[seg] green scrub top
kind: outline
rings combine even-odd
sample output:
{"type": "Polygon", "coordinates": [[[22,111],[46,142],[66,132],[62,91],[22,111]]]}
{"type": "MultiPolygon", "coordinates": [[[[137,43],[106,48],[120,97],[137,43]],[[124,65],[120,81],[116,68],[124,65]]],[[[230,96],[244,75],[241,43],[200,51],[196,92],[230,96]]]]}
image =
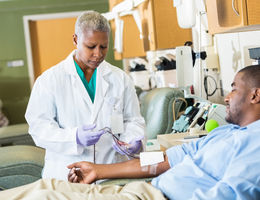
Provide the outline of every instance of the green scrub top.
{"type": "Polygon", "coordinates": [[[97,72],[96,68],[89,82],[87,82],[87,81],[84,74],[82,70],[79,66],[75,61],[74,59],[74,61],[78,75],[80,76],[80,78],[82,81],[92,101],[93,104],[94,102],[95,95],[96,83],[96,70],[97,72]]]}

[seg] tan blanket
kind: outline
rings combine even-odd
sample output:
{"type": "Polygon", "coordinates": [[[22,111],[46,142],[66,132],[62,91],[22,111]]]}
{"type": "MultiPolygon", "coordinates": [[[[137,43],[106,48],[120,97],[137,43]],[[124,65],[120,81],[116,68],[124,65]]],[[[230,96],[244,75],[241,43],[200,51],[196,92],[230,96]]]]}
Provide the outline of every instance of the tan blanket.
{"type": "Polygon", "coordinates": [[[70,183],[66,181],[62,181],[53,179],[42,179],[30,184],[6,190],[0,192],[0,199],[17,200],[25,199],[28,200],[42,199],[55,200],[66,200],[70,199],[81,200],[117,200],[156,200],[161,200],[165,199],[162,193],[157,189],[151,185],[145,182],[133,182],[129,183],[124,186],[110,185],[81,184],[74,183],[70,183]]]}

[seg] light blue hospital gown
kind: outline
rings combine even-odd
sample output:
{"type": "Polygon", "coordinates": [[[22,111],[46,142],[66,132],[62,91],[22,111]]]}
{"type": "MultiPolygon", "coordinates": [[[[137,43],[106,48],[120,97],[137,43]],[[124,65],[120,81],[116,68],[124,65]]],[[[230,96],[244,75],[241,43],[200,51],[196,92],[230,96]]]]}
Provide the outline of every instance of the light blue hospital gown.
{"type": "Polygon", "coordinates": [[[260,120],[259,120],[245,127],[241,127],[236,125],[228,125],[216,128],[207,136],[191,143],[173,147],[167,150],[167,154],[171,168],[167,172],[152,180],[152,185],[159,189],[170,199],[198,199],[200,200],[205,199],[210,200],[215,199],[236,200],[243,199],[247,200],[252,199],[260,199],[260,120]]]}

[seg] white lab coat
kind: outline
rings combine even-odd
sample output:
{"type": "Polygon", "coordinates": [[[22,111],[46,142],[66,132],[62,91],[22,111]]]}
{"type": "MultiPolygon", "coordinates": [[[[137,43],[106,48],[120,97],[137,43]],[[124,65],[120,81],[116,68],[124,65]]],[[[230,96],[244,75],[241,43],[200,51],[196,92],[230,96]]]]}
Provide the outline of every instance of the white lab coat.
{"type": "MultiPolygon", "coordinates": [[[[83,125],[93,124],[97,124],[96,130],[106,127],[111,127],[111,116],[114,108],[118,114],[123,114],[124,133],[119,136],[121,140],[127,142],[144,135],[144,120],[140,114],[140,110],[138,101],[134,86],[128,75],[120,69],[104,61],[97,67],[96,88],[95,99],[93,104],[80,78],[77,73],[73,60],[73,51],[67,58],[58,64],[47,70],[37,79],[33,87],[26,112],[25,117],[29,125],[29,132],[35,141],[36,145],[46,149],[44,170],[43,168],[43,178],[54,178],[66,180],[68,172],[67,165],[80,161],[88,161],[93,162],[94,149],[94,145],[85,148],[76,144],[76,130],[83,125]]],[[[111,163],[119,161],[117,158],[116,153],[112,147],[112,137],[108,134],[103,134],[95,146],[95,151],[96,163],[111,163]]]]}

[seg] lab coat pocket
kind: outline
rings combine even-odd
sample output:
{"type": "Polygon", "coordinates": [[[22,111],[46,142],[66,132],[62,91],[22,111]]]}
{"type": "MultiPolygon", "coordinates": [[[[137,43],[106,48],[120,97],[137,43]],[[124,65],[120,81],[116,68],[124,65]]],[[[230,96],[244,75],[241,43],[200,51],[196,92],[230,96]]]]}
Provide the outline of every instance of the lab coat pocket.
{"type": "Polygon", "coordinates": [[[103,111],[105,111],[106,115],[110,115],[111,116],[114,112],[121,113],[122,113],[122,100],[120,98],[116,97],[110,97],[112,96],[104,98],[104,106],[103,111]]]}
{"type": "Polygon", "coordinates": [[[111,116],[111,129],[114,134],[120,134],[124,132],[123,116],[123,114],[122,113],[118,113],[115,111],[114,111],[111,116]]]}
{"type": "Polygon", "coordinates": [[[122,133],[124,132],[123,117],[123,112],[121,99],[120,99],[116,97],[109,97],[105,99],[106,104],[108,104],[108,106],[110,109],[110,126],[113,133],[118,134],[122,133]]]}

